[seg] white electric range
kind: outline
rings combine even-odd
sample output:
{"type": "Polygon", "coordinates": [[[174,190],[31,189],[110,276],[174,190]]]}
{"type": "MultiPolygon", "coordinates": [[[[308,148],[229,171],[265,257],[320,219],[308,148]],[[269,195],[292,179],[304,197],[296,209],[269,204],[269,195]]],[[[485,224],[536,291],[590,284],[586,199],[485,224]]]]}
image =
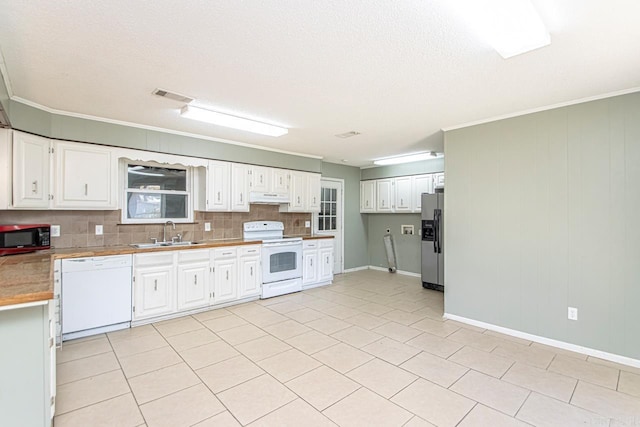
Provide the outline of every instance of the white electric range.
{"type": "Polygon", "coordinates": [[[252,221],[243,224],[243,237],[245,241],[262,240],[262,299],[285,294],[302,290],[302,238],[298,237],[288,238],[283,237],[284,231],[284,223],[277,221],[252,221]]]}

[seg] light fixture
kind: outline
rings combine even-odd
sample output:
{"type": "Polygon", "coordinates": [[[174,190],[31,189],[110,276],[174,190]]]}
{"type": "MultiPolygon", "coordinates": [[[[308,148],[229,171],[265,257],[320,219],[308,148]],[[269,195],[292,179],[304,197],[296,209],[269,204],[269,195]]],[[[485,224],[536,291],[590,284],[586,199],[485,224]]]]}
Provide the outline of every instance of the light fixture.
{"type": "Polygon", "coordinates": [[[447,3],[457,15],[462,17],[477,35],[488,43],[505,59],[551,44],[550,36],[540,16],[529,0],[487,0],[483,1],[471,0],[458,0],[447,3]]]}
{"type": "Polygon", "coordinates": [[[264,123],[248,119],[230,115],[190,105],[185,105],[181,110],[181,116],[187,118],[217,125],[275,137],[281,136],[288,133],[288,129],[282,127],[264,123]]]}
{"type": "Polygon", "coordinates": [[[376,165],[392,165],[397,164],[408,163],[423,160],[428,160],[438,158],[443,156],[442,154],[433,151],[429,152],[417,153],[413,154],[380,159],[372,161],[376,165]]]}

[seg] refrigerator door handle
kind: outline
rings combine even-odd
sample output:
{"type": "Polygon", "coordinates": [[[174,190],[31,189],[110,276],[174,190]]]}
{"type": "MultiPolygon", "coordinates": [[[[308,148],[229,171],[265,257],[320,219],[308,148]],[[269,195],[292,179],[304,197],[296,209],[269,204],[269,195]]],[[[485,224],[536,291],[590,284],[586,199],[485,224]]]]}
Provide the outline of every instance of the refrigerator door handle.
{"type": "Polygon", "coordinates": [[[433,238],[434,253],[438,253],[438,226],[437,209],[434,209],[433,214],[433,226],[434,240],[433,238]]]}
{"type": "Polygon", "coordinates": [[[435,209],[434,212],[434,233],[435,237],[434,242],[434,252],[437,253],[441,253],[441,244],[440,240],[441,236],[440,230],[441,210],[439,209],[435,209]]]}

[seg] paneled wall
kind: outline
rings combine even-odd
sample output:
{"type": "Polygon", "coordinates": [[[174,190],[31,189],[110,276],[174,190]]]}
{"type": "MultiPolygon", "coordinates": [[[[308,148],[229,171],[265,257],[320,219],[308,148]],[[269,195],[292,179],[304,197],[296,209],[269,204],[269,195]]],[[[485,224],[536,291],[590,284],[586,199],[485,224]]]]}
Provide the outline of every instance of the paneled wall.
{"type": "Polygon", "coordinates": [[[640,359],[640,188],[640,92],[451,131],[445,134],[446,193],[445,198],[445,312],[541,336],[633,358],[640,359]],[[578,321],[567,320],[568,306],[578,308],[578,321]]]}

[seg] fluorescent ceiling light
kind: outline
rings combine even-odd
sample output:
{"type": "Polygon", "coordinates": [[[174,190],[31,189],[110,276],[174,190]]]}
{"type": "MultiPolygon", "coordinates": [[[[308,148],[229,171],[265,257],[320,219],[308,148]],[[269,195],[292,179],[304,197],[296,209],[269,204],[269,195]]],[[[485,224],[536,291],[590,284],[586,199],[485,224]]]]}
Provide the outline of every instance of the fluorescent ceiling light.
{"type": "Polygon", "coordinates": [[[281,136],[288,133],[288,129],[281,127],[235,116],[229,115],[190,105],[185,105],[182,109],[180,113],[182,117],[205,122],[217,125],[275,137],[281,136]]]}
{"type": "Polygon", "coordinates": [[[400,156],[382,159],[374,160],[374,165],[390,165],[406,163],[418,161],[423,160],[427,160],[442,157],[442,154],[437,153],[432,151],[432,152],[417,153],[415,154],[400,156]]]}
{"type": "Polygon", "coordinates": [[[473,30],[502,56],[506,59],[551,44],[550,36],[540,16],[529,0],[455,0],[447,3],[454,8],[456,14],[462,17],[473,30]]]}

